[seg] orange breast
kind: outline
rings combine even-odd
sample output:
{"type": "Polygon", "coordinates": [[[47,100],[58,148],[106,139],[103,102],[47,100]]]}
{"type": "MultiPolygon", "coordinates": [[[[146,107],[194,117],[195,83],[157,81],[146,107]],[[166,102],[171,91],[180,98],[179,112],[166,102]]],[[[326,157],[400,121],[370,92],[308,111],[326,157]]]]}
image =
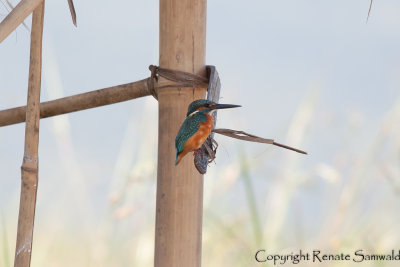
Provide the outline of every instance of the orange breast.
{"type": "Polygon", "coordinates": [[[200,122],[200,126],[197,132],[192,136],[185,142],[183,151],[180,153],[177,159],[177,163],[175,164],[178,164],[185,155],[190,152],[196,150],[201,147],[201,146],[205,141],[210,134],[212,130],[214,121],[213,117],[207,114],[205,114],[207,118],[207,122],[200,122]]]}
{"type": "Polygon", "coordinates": [[[205,114],[207,118],[207,122],[200,122],[200,126],[198,130],[194,135],[189,138],[185,144],[185,150],[190,151],[196,150],[196,149],[200,148],[210,134],[212,130],[214,121],[212,116],[205,114]]]}

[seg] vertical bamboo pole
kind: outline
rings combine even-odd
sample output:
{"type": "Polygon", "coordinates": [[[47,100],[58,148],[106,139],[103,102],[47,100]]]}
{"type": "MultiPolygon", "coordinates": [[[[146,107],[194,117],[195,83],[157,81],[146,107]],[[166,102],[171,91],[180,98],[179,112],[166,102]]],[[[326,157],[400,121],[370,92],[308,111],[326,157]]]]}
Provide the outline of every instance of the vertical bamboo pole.
{"type": "Polygon", "coordinates": [[[21,193],[16,246],[14,267],[30,267],[33,232],[35,211],[38,177],[38,152],[39,130],[40,108],[41,67],[42,63],[42,35],[43,31],[44,1],[33,11],[32,22],[30,58],[29,78],[28,85],[28,92],[26,116],[25,141],[25,146],[23,162],[21,169],[21,193]]]}
{"type": "MultiPolygon", "coordinates": [[[[159,111],[158,163],[157,188],[156,219],[155,254],[155,267],[201,267],[201,248],[203,193],[203,177],[195,169],[192,155],[186,156],[178,166],[174,166],[175,156],[174,140],[187,111],[188,104],[194,100],[205,97],[205,89],[183,88],[163,88],[158,91],[159,111]]],[[[206,0],[160,0],[160,67],[178,70],[206,76],[205,61],[206,13],[206,0]]]]}

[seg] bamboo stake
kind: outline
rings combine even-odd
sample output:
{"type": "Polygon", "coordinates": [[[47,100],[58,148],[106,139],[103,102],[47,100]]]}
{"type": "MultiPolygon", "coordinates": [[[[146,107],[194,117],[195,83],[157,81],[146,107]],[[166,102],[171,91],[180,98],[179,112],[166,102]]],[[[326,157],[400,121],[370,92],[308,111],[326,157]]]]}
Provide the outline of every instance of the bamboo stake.
{"type": "Polygon", "coordinates": [[[43,2],[43,0],[21,0],[17,6],[8,14],[0,24],[0,43],[13,31],[32,13],[35,8],[39,6],[39,4],[43,2]]]}
{"type": "MultiPolygon", "coordinates": [[[[40,118],[44,118],[97,107],[112,104],[150,95],[151,91],[148,86],[148,79],[144,79],[136,82],[115,86],[98,90],[76,95],[42,103],[40,105],[40,118]]],[[[20,123],[25,121],[26,106],[24,106],[1,111],[0,112],[0,127],[20,123]]]]}
{"type": "Polygon", "coordinates": [[[26,116],[25,141],[25,148],[23,162],[21,169],[21,193],[16,246],[14,267],[30,267],[33,234],[35,210],[38,179],[38,150],[39,134],[40,96],[41,78],[42,56],[42,39],[43,29],[44,7],[44,1],[33,11],[32,23],[30,61],[27,107],[26,116]]]}
{"type": "MultiPolygon", "coordinates": [[[[198,88],[187,88],[165,87],[158,91],[159,109],[159,129],[157,191],[156,217],[155,256],[154,267],[201,267],[201,245],[203,194],[203,179],[194,166],[191,157],[185,157],[178,166],[174,166],[175,156],[174,140],[187,111],[188,104],[194,100],[205,97],[206,90],[198,88]]],[[[206,9],[206,0],[160,0],[160,67],[188,72],[206,77],[205,66],[206,9]]]]}

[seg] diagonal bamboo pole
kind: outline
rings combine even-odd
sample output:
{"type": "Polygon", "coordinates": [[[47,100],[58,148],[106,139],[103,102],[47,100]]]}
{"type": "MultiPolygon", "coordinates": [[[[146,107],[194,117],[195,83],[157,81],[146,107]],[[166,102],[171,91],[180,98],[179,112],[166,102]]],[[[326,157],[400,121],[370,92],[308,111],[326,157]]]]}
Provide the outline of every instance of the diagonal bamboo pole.
{"type": "Polygon", "coordinates": [[[32,13],[35,8],[39,6],[39,4],[43,2],[43,0],[21,0],[17,6],[8,14],[0,24],[0,43],[13,31],[32,13]]]}
{"type": "MultiPolygon", "coordinates": [[[[117,103],[141,97],[151,95],[152,92],[148,85],[148,79],[144,79],[136,82],[110,87],[85,93],[71,96],[51,101],[40,103],[40,118],[44,118],[92,108],[117,103]]],[[[24,122],[26,117],[26,106],[23,106],[0,111],[0,127],[24,122]]]]}
{"type": "Polygon", "coordinates": [[[16,246],[14,267],[30,267],[32,243],[34,222],[36,199],[38,180],[38,155],[40,100],[41,75],[42,59],[42,39],[43,29],[44,7],[44,1],[33,11],[32,23],[30,61],[27,104],[25,138],[25,148],[23,162],[21,169],[21,193],[16,246]]]}
{"type": "MultiPolygon", "coordinates": [[[[155,245],[155,256],[154,263],[155,267],[201,267],[202,210],[203,206],[203,177],[195,169],[192,157],[185,157],[178,166],[174,166],[175,156],[174,140],[187,111],[188,104],[194,100],[205,97],[206,90],[198,88],[166,87],[158,91],[159,109],[158,163],[157,186],[155,245]]],[[[194,73],[205,77],[206,72],[205,67],[206,7],[206,0],[160,0],[160,67],[194,73]]]]}

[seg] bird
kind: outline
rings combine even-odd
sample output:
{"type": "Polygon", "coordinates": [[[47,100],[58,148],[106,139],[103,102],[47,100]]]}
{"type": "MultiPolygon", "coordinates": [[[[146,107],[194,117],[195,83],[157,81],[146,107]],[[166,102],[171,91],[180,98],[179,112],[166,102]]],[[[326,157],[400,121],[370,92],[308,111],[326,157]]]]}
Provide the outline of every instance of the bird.
{"type": "Polygon", "coordinates": [[[200,148],[203,144],[210,134],[212,130],[214,125],[214,120],[212,115],[211,117],[212,112],[218,109],[223,109],[241,107],[240,105],[224,104],[218,104],[212,101],[203,99],[193,101],[188,107],[188,110],[184,121],[181,126],[179,131],[175,139],[175,143],[176,155],[175,165],[178,165],[182,158],[188,153],[196,150],[200,148]]]}

